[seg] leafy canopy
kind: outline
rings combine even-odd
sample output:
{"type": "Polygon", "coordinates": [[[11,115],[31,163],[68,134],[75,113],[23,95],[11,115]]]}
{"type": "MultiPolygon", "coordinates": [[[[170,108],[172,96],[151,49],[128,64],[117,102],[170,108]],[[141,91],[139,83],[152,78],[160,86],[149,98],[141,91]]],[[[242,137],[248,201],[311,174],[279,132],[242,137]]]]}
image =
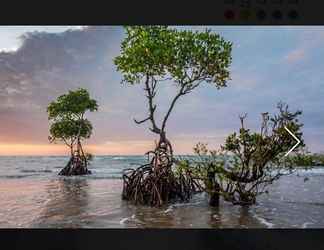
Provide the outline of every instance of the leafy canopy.
{"type": "Polygon", "coordinates": [[[147,76],[156,77],[170,77],[174,81],[180,85],[189,85],[202,80],[213,84],[217,87],[221,87],[226,86],[226,82],[229,78],[229,73],[228,68],[231,62],[231,56],[232,44],[226,41],[217,34],[211,33],[209,29],[204,32],[183,31],[169,28],[165,26],[134,26],[125,28],[127,35],[121,46],[121,55],[114,59],[119,71],[123,72],[123,81],[131,84],[140,83],[143,78],[147,76]]]}
{"type": "Polygon", "coordinates": [[[226,41],[217,34],[211,33],[208,29],[204,32],[183,31],[162,26],[133,26],[131,27],[126,27],[126,36],[121,45],[121,53],[114,60],[118,70],[122,73],[123,77],[122,83],[127,83],[132,85],[143,82],[145,84],[146,98],[148,99],[149,115],[147,118],[135,122],[139,124],[149,121],[152,126],[150,130],[155,133],[160,134],[162,141],[166,139],[165,130],[168,119],[177,101],[180,97],[189,93],[203,82],[211,83],[218,88],[225,87],[228,79],[229,81],[229,68],[231,61],[231,56],[232,44],[226,41]],[[155,113],[157,106],[154,101],[157,91],[157,83],[167,80],[172,80],[177,86],[177,92],[172,100],[160,125],[155,118],[155,113]]]}
{"type": "Polygon", "coordinates": [[[85,119],[84,116],[85,112],[88,111],[92,112],[98,110],[98,105],[96,100],[90,98],[90,96],[87,90],[82,88],[80,88],[74,91],[70,91],[66,94],[59,96],[56,101],[51,102],[47,108],[48,115],[48,119],[52,122],[50,128],[50,135],[49,140],[52,142],[57,140],[61,140],[65,142],[68,146],[72,147],[77,139],[86,139],[91,137],[92,131],[92,126],[89,120],[85,119]]]}
{"type": "Polygon", "coordinates": [[[235,132],[227,137],[225,145],[222,148],[227,151],[231,152],[236,155],[239,156],[243,163],[248,164],[251,162],[264,162],[265,159],[272,160],[279,159],[296,144],[296,140],[289,134],[285,128],[289,129],[294,135],[301,139],[302,144],[298,147],[304,146],[302,139],[303,134],[301,130],[303,124],[300,123],[298,118],[302,113],[302,111],[290,112],[287,105],[279,102],[277,106],[279,113],[270,117],[267,112],[263,114],[263,120],[260,133],[252,132],[244,127],[244,121],[245,117],[240,117],[241,121],[241,127],[238,134],[235,132]]]}
{"type": "Polygon", "coordinates": [[[96,100],[90,98],[90,96],[87,90],[82,88],[80,88],[74,91],[69,91],[68,94],[65,94],[58,97],[57,100],[50,103],[47,109],[48,115],[49,120],[52,120],[64,118],[82,117],[86,111],[94,112],[98,110],[98,105],[96,100]]]}
{"type": "Polygon", "coordinates": [[[50,139],[51,141],[56,140],[66,140],[66,141],[70,140],[77,139],[78,135],[80,138],[89,139],[92,133],[92,128],[93,128],[89,120],[86,119],[80,120],[63,119],[55,122],[51,125],[50,130],[51,137],[50,139]]]}
{"type": "MultiPolygon", "coordinates": [[[[290,174],[294,172],[297,168],[295,159],[292,160],[284,155],[296,144],[296,140],[286,131],[285,127],[300,139],[301,143],[293,152],[297,154],[302,151],[305,146],[302,136],[303,136],[302,129],[303,125],[298,119],[302,112],[298,110],[294,112],[289,111],[288,105],[280,103],[277,106],[279,112],[271,116],[267,113],[262,113],[262,122],[260,132],[253,132],[245,126],[244,122],[246,115],[240,116],[241,126],[238,133],[234,132],[227,137],[224,146],[218,151],[208,150],[206,144],[198,143],[194,150],[199,159],[193,166],[195,173],[207,183],[209,182],[208,174],[211,174],[218,185],[220,194],[227,200],[237,204],[243,204],[254,203],[257,195],[267,192],[266,188],[283,175],[290,174]]],[[[215,190],[207,188],[210,192],[215,192],[215,190]]]]}

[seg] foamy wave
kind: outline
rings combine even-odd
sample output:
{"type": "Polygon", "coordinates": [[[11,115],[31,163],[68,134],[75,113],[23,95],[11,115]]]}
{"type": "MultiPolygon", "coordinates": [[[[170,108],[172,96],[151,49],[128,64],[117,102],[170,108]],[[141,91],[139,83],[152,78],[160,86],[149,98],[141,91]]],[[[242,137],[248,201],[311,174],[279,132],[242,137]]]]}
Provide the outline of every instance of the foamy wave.
{"type": "Polygon", "coordinates": [[[253,217],[255,218],[261,223],[265,225],[266,225],[267,228],[273,228],[274,226],[274,224],[261,217],[260,217],[256,214],[254,214],[253,217]]]}
{"type": "Polygon", "coordinates": [[[114,157],[111,159],[118,160],[123,160],[127,158],[123,157],[114,157]]]}
{"type": "Polygon", "coordinates": [[[130,217],[126,217],[120,220],[120,224],[122,225],[126,224],[130,222],[136,222],[136,215],[134,214],[130,217]]]}
{"type": "Polygon", "coordinates": [[[31,174],[29,175],[8,175],[0,176],[0,178],[9,179],[17,179],[29,177],[36,176],[39,174],[31,174]]]}
{"type": "Polygon", "coordinates": [[[175,207],[171,206],[167,208],[164,212],[164,213],[168,213],[173,212],[174,208],[175,207]]]}
{"type": "Polygon", "coordinates": [[[126,224],[126,222],[130,219],[127,217],[125,218],[124,218],[120,220],[120,224],[122,225],[126,224]]]}
{"type": "Polygon", "coordinates": [[[307,225],[315,224],[311,222],[306,222],[302,224],[302,228],[307,228],[307,225]]]}
{"type": "Polygon", "coordinates": [[[177,207],[190,206],[197,205],[201,204],[201,201],[196,201],[198,202],[193,202],[181,203],[177,203],[172,205],[173,207],[177,207]]]}

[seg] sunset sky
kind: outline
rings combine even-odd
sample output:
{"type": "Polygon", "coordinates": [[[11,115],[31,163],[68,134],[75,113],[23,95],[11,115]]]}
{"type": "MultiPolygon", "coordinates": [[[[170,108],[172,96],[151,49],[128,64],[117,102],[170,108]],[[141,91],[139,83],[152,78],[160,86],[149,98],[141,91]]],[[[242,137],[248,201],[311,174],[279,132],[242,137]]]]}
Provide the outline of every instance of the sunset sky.
{"type": "MultiPolygon", "coordinates": [[[[142,86],[128,86],[120,84],[121,76],[113,63],[113,58],[119,54],[121,41],[124,36],[123,28],[118,26],[94,26],[90,27],[74,26],[1,26],[0,34],[0,155],[60,155],[69,153],[65,146],[48,144],[48,123],[46,109],[47,104],[70,89],[86,87],[99,104],[99,111],[87,116],[93,122],[94,132],[92,137],[86,144],[89,151],[95,154],[142,154],[153,147],[155,136],[148,130],[149,124],[136,125],[132,118],[145,118],[147,109],[142,86]]],[[[303,117],[305,142],[310,150],[317,152],[324,151],[324,27],[261,27],[230,27],[214,26],[209,28],[233,42],[233,62],[231,68],[231,80],[226,88],[218,90],[207,84],[202,84],[201,88],[181,99],[177,104],[170,118],[168,132],[177,154],[192,153],[193,145],[199,141],[208,143],[211,147],[216,148],[224,142],[224,138],[239,127],[238,114],[248,112],[247,125],[254,129],[259,129],[261,112],[274,112],[277,101],[287,102],[291,109],[303,109],[303,117]]],[[[172,83],[164,82],[160,87],[157,102],[161,104],[157,112],[164,112],[171,97],[175,94],[175,87],[172,83]]],[[[179,28],[202,30],[208,27],[179,27],[179,28]]]]}

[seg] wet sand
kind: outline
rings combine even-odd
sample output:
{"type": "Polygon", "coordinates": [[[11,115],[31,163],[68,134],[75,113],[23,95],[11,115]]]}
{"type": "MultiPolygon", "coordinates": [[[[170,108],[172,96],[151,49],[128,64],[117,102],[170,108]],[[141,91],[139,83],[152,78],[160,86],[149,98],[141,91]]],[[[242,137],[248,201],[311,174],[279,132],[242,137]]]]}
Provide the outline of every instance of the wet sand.
{"type": "Polygon", "coordinates": [[[133,205],[121,200],[122,182],[118,179],[93,179],[85,177],[77,177],[65,178],[56,176],[50,179],[35,179],[23,178],[1,179],[0,184],[0,228],[7,228],[21,227],[26,228],[310,228],[324,228],[324,189],[322,183],[324,183],[324,173],[309,174],[310,180],[304,183],[304,178],[295,176],[285,177],[271,187],[270,194],[259,197],[257,205],[248,207],[233,206],[232,204],[222,201],[219,208],[212,208],[208,206],[206,194],[198,194],[188,203],[176,203],[160,208],[153,208],[133,205]]]}

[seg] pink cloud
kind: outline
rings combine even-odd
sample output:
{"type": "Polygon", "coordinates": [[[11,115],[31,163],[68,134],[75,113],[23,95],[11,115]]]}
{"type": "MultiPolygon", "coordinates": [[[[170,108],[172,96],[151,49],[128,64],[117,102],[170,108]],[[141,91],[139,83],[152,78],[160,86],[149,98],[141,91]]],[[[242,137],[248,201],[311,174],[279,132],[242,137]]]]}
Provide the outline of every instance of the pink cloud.
{"type": "Polygon", "coordinates": [[[306,57],[306,54],[304,49],[296,49],[292,51],[287,55],[285,57],[285,61],[291,64],[298,62],[302,60],[306,57]]]}

